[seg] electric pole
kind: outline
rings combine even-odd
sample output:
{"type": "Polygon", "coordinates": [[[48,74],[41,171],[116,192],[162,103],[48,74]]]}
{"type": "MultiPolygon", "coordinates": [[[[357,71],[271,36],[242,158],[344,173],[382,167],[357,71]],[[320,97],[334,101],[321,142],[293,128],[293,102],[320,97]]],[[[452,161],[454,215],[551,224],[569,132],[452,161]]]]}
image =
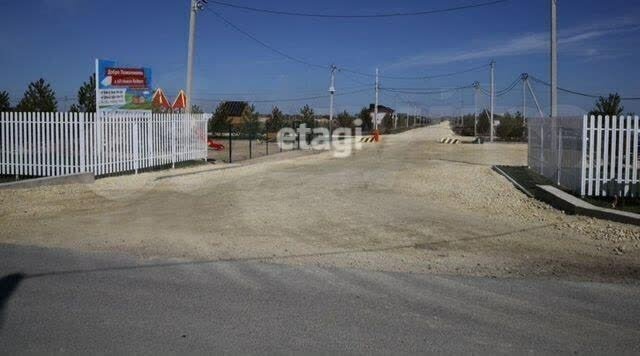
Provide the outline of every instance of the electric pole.
{"type": "Polygon", "coordinates": [[[477,104],[478,102],[478,98],[479,82],[475,81],[473,85],[474,89],[474,137],[478,136],[477,132],[478,116],[478,108],[477,104]]]}
{"type": "Polygon", "coordinates": [[[190,18],[189,29],[188,50],[187,67],[186,90],[186,102],[185,113],[191,113],[191,101],[193,77],[193,65],[195,45],[195,39],[196,17],[198,11],[202,10],[207,2],[207,0],[191,0],[190,7],[190,18]]]}
{"type": "Polygon", "coordinates": [[[523,124],[526,125],[526,91],[528,76],[528,74],[524,73],[521,76],[521,77],[523,84],[523,108],[522,112],[523,120],[523,124]]]}
{"type": "MultiPolygon", "coordinates": [[[[410,112],[410,111],[408,108],[406,115],[406,127],[409,128],[410,112]]],[[[410,105],[410,102],[405,102],[409,105],[410,105]]]]}
{"type": "Polygon", "coordinates": [[[379,90],[379,70],[377,67],[376,69],[375,91],[375,98],[374,119],[374,129],[378,131],[378,110],[379,90]]]}
{"type": "Polygon", "coordinates": [[[490,118],[490,142],[494,142],[494,121],[495,99],[495,62],[493,59],[490,64],[491,68],[491,96],[490,111],[491,109],[490,118]]]}
{"type": "Polygon", "coordinates": [[[463,90],[460,90],[460,127],[464,127],[464,117],[463,113],[464,101],[463,90]]]}
{"type": "Polygon", "coordinates": [[[557,72],[558,69],[557,64],[558,60],[557,45],[557,0],[551,0],[551,67],[550,71],[551,75],[551,117],[556,117],[558,113],[557,111],[558,97],[557,84],[558,79],[557,72]]]}
{"type": "Polygon", "coordinates": [[[332,140],[332,129],[333,113],[334,109],[335,79],[335,72],[338,68],[336,66],[332,64],[330,68],[331,72],[331,82],[329,90],[330,96],[330,104],[329,119],[329,123],[330,143],[332,140]]]}

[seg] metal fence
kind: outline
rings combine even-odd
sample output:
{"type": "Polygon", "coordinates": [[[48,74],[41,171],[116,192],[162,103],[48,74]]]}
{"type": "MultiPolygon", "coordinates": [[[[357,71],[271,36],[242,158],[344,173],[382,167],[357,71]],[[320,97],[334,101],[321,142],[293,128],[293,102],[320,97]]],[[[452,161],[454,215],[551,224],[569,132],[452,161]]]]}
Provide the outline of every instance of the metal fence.
{"type": "Polygon", "coordinates": [[[583,117],[536,118],[528,119],[528,164],[531,169],[552,180],[557,184],[583,196],[638,196],[638,117],[585,116],[583,117]]]}
{"type": "MultiPolygon", "coordinates": [[[[257,158],[287,151],[297,150],[301,148],[295,136],[295,142],[292,147],[283,149],[277,142],[277,130],[267,130],[266,125],[261,124],[252,129],[245,129],[244,127],[229,124],[224,131],[209,132],[209,141],[214,144],[209,153],[209,158],[223,162],[232,163],[257,158]]],[[[290,127],[295,128],[295,123],[290,127]]]]}
{"type": "Polygon", "coordinates": [[[117,112],[98,115],[94,113],[35,113],[3,112],[0,116],[0,174],[37,177],[62,175],[85,172],[92,172],[97,176],[134,171],[192,160],[205,160],[207,156],[207,122],[210,115],[204,114],[153,114],[149,112],[117,112]]]}

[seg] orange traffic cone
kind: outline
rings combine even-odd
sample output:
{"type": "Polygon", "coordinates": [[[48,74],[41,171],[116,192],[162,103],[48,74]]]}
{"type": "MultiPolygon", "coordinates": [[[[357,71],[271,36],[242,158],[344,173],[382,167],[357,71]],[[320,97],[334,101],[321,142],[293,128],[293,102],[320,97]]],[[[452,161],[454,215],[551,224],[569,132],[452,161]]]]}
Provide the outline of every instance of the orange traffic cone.
{"type": "Polygon", "coordinates": [[[380,139],[380,135],[378,129],[375,129],[374,132],[373,137],[375,142],[378,142],[380,139]]]}

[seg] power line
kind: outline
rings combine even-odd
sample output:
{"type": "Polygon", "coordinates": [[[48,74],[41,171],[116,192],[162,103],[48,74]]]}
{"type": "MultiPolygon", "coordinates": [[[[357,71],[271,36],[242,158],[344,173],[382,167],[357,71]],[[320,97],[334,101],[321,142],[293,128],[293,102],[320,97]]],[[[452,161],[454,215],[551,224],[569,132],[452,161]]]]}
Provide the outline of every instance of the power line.
{"type": "Polygon", "coordinates": [[[298,63],[312,67],[325,69],[329,69],[329,66],[312,63],[309,62],[290,55],[272,46],[271,46],[235,25],[217,12],[208,7],[204,8],[212,13],[230,27],[239,32],[260,45],[273,52],[288,59],[298,63]]]}
{"type": "Polygon", "coordinates": [[[521,80],[521,78],[519,77],[515,80],[506,88],[497,92],[495,96],[500,97],[505,95],[510,92],[518,86],[518,84],[521,80]]]}
{"type": "MultiPolygon", "coordinates": [[[[265,48],[281,56],[290,60],[310,67],[324,69],[330,69],[330,65],[323,65],[309,62],[286,53],[266,43],[250,33],[244,30],[227,19],[217,12],[208,7],[204,8],[213,14],[230,27],[265,48]]],[[[471,72],[486,68],[490,65],[483,65],[481,66],[475,67],[459,71],[441,74],[410,77],[394,76],[388,76],[380,75],[379,77],[383,79],[412,80],[423,80],[440,78],[453,76],[471,72]]],[[[350,73],[356,74],[367,77],[375,77],[375,75],[339,66],[339,70],[350,73]]]]}
{"type": "Polygon", "coordinates": [[[471,88],[474,86],[471,85],[467,86],[463,86],[455,88],[443,89],[423,89],[415,88],[416,90],[407,89],[405,88],[388,88],[384,87],[380,90],[382,90],[394,93],[412,94],[417,95],[425,95],[442,94],[447,93],[454,92],[465,89],[471,88]]]}
{"type": "MultiPolygon", "coordinates": [[[[251,103],[268,103],[289,102],[306,101],[310,100],[323,99],[327,98],[327,94],[323,95],[313,96],[308,97],[292,98],[275,99],[263,100],[245,100],[251,103]]],[[[365,89],[355,90],[350,92],[336,93],[335,96],[343,96],[356,94],[371,90],[367,88],[365,89]]],[[[223,99],[212,99],[198,98],[194,98],[194,100],[202,101],[215,102],[223,102],[229,100],[223,99]]]]}
{"type": "Polygon", "coordinates": [[[304,17],[331,18],[348,19],[361,18],[359,19],[374,18],[386,18],[395,17],[418,16],[457,11],[475,8],[491,6],[506,2],[509,0],[497,0],[488,2],[478,3],[447,8],[423,11],[405,12],[384,13],[365,15],[367,14],[329,14],[313,13],[295,12],[279,10],[274,10],[238,5],[220,1],[210,0],[207,2],[227,7],[244,10],[274,15],[278,15],[304,17]]]}
{"type": "MultiPolygon", "coordinates": [[[[271,94],[274,91],[250,92],[216,92],[198,91],[199,95],[224,96],[240,96],[244,97],[251,96],[262,96],[271,94]]],[[[363,89],[373,87],[374,84],[370,85],[355,85],[343,87],[339,88],[346,91],[351,90],[363,89]]],[[[327,91],[323,90],[314,89],[312,90],[296,90],[297,93],[314,94],[321,95],[319,94],[324,93],[327,91]]]]}
{"type": "MultiPolygon", "coordinates": [[[[390,76],[380,75],[379,77],[383,79],[402,80],[424,80],[441,78],[459,75],[476,71],[489,67],[489,64],[485,64],[485,65],[448,73],[432,75],[416,76],[390,76]]],[[[352,73],[368,77],[375,77],[375,74],[366,73],[346,68],[341,68],[341,70],[352,73]]]]}
{"type": "MultiPolygon", "coordinates": [[[[518,77],[510,84],[504,89],[495,92],[496,97],[500,97],[505,95],[513,90],[518,84],[521,80],[521,77],[518,77]]],[[[478,85],[478,88],[484,95],[489,96],[491,95],[490,91],[486,90],[482,86],[478,85]]]]}
{"type": "MultiPolygon", "coordinates": [[[[589,94],[580,92],[573,90],[558,87],[558,90],[571,94],[591,98],[597,98],[595,99],[602,97],[601,95],[589,94]]],[[[548,83],[533,76],[529,75],[529,78],[538,83],[546,86],[551,87],[551,84],[548,83]]],[[[621,100],[626,100],[631,101],[640,100],[640,97],[621,97],[621,100]]]]}

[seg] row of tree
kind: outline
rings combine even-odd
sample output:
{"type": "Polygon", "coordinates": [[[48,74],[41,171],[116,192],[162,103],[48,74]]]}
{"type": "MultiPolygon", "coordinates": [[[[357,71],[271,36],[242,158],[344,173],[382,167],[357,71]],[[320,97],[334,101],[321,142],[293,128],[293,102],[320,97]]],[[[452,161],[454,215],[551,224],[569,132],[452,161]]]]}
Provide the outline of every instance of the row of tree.
{"type": "Polygon", "coordinates": [[[241,116],[240,123],[231,122],[228,105],[223,101],[217,107],[209,124],[209,132],[218,133],[222,133],[226,132],[230,129],[244,131],[250,131],[261,130],[272,133],[276,132],[285,127],[292,127],[304,124],[309,128],[324,127],[347,127],[352,128],[356,126],[356,119],[360,119],[360,125],[364,131],[368,131],[372,129],[372,121],[369,111],[366,107],[361,110],[359,114],[355,116],[345,111],[341,112],[333,119],[333,123],[329,126],[329,118],[325,115],[317,115],[313,109],[308,105],[304,105],[300,110],[298,114],[284,114],[276,105],[272,110],[264,124],[259,121],[260,114],[256,112],[255,106],[246,104],[241,116]]]}
{"type": "MultiPolygon", "coordinates": [[[[495,129],[494,135],[506,141],[518,141],[526,138],[526,127],[523,116],[519,111],[514,114],[508,112],[502,115],[494,115],[494,120],[499,121],[499,125],[495,129]]],[[[477,128],[474,128],[475,124],[475,116],[472,114],[463,116],[462,122],[457,122],[453,130],[459,134],[465,136],[473,136],[476,131],[479,136],[485,136],[490,135],[490,114],[488,110],[483,110],[478,116],[477,128]]]]}
{"type": "MultiPolygon", "coordinates": [[[[0,112],[7,111],[32,112],[56,112],[58,109],[58,103],[55,92],[51,87],[51,85],[41,78],[38,80],[30,83],[22,98],[15,107],[11,107],[10,97],[8,91],[0,91],[0,112]]],[[[90,76],[89,81],[82,84],[77,93],[77,103],[72,104],[69,111],[76,112],[95,112],[95,80],[93,76],[90,76]]]]}
{"type": "MultiPolygon", "coordinates": [[[[495,135],[505,141],[518,141],[526,138],[526,127],[523,115],[519,112],[512,114],[508,112],[503,115],[494,115],[494,120],[499,121],[499,125],[495,129],[495,135]]],[[[596,100],[594,107],[589,113],[589,115],[616,116],[624,115],[624,106],[621,105],[622,101],[620,97],[616,92],[605,97],[601,97],[596,100]]],[[[474,136],[474,115],[464,115],[461,122],[456,122],[454,129],[459,134],[467,136],[474,136]]],[[[490,115],[489,111],[485,109],[478,115],[477,134],[485,136],[489,135],[490,121],[490,115]]],[[[627,115],[633,115],[632,112],[627,115]]]]}
{"type": "MultiPolygon", "coordinates": [[[[55,112],[59,108],[55,93],[50,84],[41,78],[38,80],[30,83],[16,107],[11,107],[9,93],[5,91],[0,91],[0,111],[43,112],[55,112]]],[[[315,127],[320,122],[328,123],[328,118],[316,115],[313,109],[307,105],[300,109],[299,115],[285,115],[275,106],[272,111],[270,121],[267,127],[270,130],[284,126],[283,122],[290,121],[304,122],[310,127],[315,127]]],[[[92,74],[79,88],[77,94],[77,102],[71,105],[69,112],[96,112],[95,87],[95,78],[92,74]]],[[[589,115],[603,115],[616,116],[623,115],[624,109],[620,95],[615,92],[605,97],[598,98],[593,109],[589,113],[589,115]]],[[[353,121],[357,118],[361,119],[364,131],[370,130],[372,125],[369,109],[364,107],[356,117],[345,111],[335,116],[336,124],[343,127],[353,127],[353,121]]],[[[228,115],[224,111],[224,103],[220,103],[214,113],[213,127],[218,124],[223,124],[228,115]]],[[[389,115],[383,119],[382,128],[390,129],[394,123],[389,115]]],[[[409,119],[406,115],[400,114],[398,126],[404,127],[409,119]]],[[[485,121],[488,129],[487,114],[484,110],[480,117],[483,124],[479,126],[484,130],[485,121]]],[[[512,118],[507,112],[505,120],[511,125],[512,120],[518,117],[519,112],[512,118]]],[[[192,112],[204,112],[196,105],[192,105],[192,112]]],[[[252,113],[246,114],[249,116],[257,114],[252,106],[252,113]]],[[[467,117],[462,120],[466,123],[471,119],[467,117]]],[[[465,123],[462,127],[469,127],[465,123]]]]}

